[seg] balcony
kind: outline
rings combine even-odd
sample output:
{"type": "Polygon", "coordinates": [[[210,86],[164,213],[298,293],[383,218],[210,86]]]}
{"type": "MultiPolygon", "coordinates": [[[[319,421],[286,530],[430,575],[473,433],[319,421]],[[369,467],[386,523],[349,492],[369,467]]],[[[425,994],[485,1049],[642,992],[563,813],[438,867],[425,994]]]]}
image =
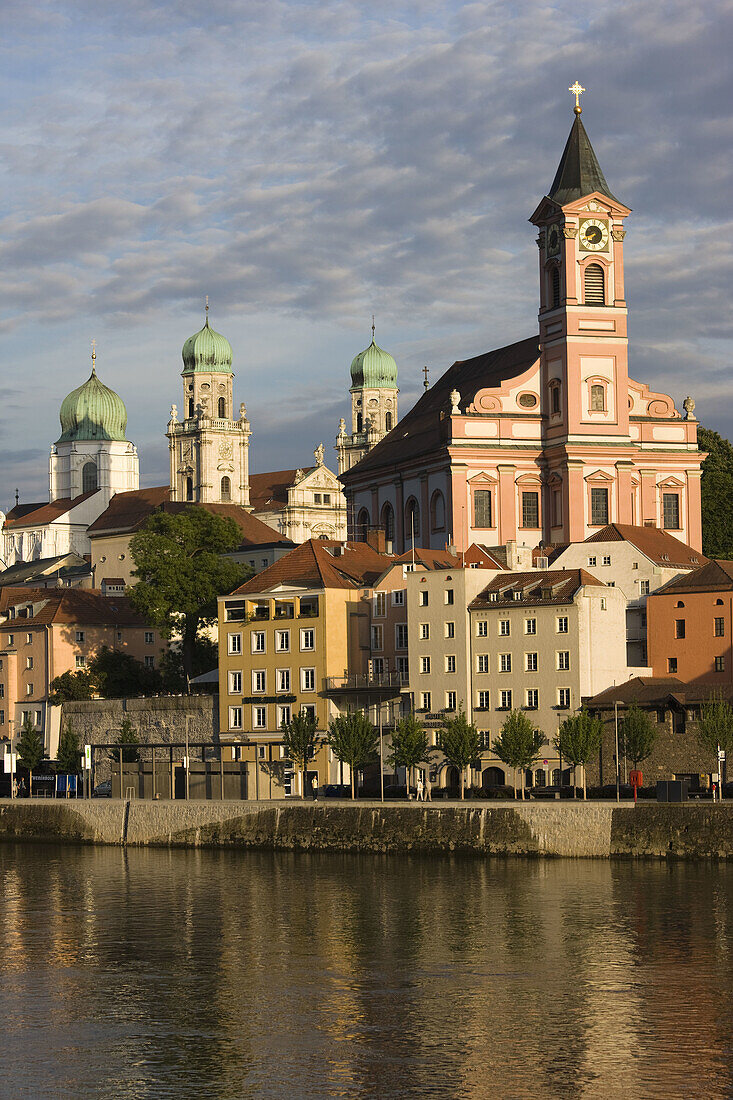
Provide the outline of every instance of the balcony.
{"type": "Polygon", "coordinates": [[[325,677],[323,689],[324,694],[331,696],[348,695],[370,695],[382,698],[392,698],[400,696],[400,689],[403,683],[402,676],[399,672],[393,671],[380,674],[351,674],[339,677],[325,677]]]}

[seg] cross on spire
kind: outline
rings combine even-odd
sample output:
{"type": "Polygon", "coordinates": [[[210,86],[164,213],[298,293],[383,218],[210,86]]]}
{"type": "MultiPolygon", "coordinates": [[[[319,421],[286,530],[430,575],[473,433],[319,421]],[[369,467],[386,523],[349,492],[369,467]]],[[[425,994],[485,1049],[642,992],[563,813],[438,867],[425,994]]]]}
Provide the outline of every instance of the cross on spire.
{"type": "Polygon", "coordinates": [[[582,108],[580,105],[580,96],[584,93],[586,89],[580,85],[580,83],[576,80],[573,85],[568,88],[568,91],[575,96],[574,114],[579,115],[582,113],[582,108]]]}
{"type": "Polygon", "coordinates": [[[429,387],[428,374],[429,376],[429,369],[426,365],[423,367],[424,377],[424,388],[426,391],[429,387]]]}
{"type": "Polygon", "coordinates": [[[205,297],[205,313],[206,321],[208,324],[209,304],[209,297],[207,294],[205,297]]]}
{"type": "Polygon", "coordinates": [[[375,316],[376,315],[372,314],[372,324],[371,328],[372,332],[372,342],[374,342],[375,334],[375,316]]]}
{"type": "Polygon", "coordinates": [[[91,346],[92,372],[95,373],[96,353],[96,340],[93,338],[91,342],[91,346]]]}

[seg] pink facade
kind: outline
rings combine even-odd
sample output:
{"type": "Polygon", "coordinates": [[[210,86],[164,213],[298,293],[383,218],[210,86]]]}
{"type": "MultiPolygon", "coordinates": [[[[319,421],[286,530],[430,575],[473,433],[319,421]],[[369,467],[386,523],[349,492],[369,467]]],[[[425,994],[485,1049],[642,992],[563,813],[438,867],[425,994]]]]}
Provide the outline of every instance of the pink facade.
{"type": "Polygon", "coordinates": [[[342,477],[353,517],[386,529],[397,553],[409,547],[412,527],[417,545],[440,547],[452,541],[460,551],[474,542],[494,545],[516,540],[530,544],[580,541],[611,522],[662,527],[698,550],[701,546],[700,465],[705,456],[698,451],[694,404],[687,402],[683,419],[671,398],[629,378],[623,247],[628,209],[611,195],[577,115],[556,179],[530,220],[538,229],[540,298],[539,336],[452,366],[378,446],[342,477]]]}

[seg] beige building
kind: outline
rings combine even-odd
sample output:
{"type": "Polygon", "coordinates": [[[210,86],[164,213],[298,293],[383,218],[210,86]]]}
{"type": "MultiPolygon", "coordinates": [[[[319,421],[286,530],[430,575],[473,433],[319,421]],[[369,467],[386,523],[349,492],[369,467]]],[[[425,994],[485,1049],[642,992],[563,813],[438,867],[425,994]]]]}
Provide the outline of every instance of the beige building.
{"type": "Polygon", "coordinates": [[[314,451],[315,465],[309,468],[252,474],[250,481],[250,498],[253,515],[293,543],[302,543],[311,538],[318,539],[345,540],[347,536],[346,506],[341,484],[335,474],[324,465],[324,449],[320,444],[314,451]]]}

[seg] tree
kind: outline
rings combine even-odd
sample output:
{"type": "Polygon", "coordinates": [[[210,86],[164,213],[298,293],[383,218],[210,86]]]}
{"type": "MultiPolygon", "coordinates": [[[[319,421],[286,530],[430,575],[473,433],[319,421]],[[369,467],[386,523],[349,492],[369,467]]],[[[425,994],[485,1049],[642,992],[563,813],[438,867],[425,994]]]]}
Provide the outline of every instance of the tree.
{"type": "Polygon", "coordinates": [[[32,795],[32,774],[43,758],[44,752],[44,742],[36,730],[30,714],[26,714],[21,730],[21,736],[17,746],[18,759],[22,766],[28,769],[29,775],[29,796],[32,795]]]}
{"type": "Polygon", "coordinates": [[[460,777],[460,798],[464,799],[465,775],[466,769],[477,762],[480,752],[480,737],[475,725],[468,722],[461,706],[455,717],[446,721],[444,728],[438,732],[438,746],[449,763],[458,769],[460,777]]]}
{"type": "MultiPolygon", "coordinates": [[[[718,770],[718,749],[722,749],[727,755],[733,748],[733,706],[718,693],[712,693],[702,706],[697,731],[698,739],[703,749],[713,755],[715,760],[715,770],[718,770]]],[[[720,789],[722,798],[723,783],[721,775],[720,789]]]]}
{"type": "Polygon", "coordinates": [[[410,714],[402,718],[396,723],[391,740],[391,749],[386,761],[393,767],[404,767],[407,771],[407,787],[409,795],[412,771],[417,765],[430,760],[434,753],[434,749],[430,747],[429,741],[423,725],[414,715],[410,714]]]}
{"type": "Polygon", "coordinates": [[[619,751],[629,758],[636,768],[651,755],[656,739],[656,730],[648,714],[632,703],[628,708],[619,729],[619,751]]]}
{"type": "Polygon", "coordinates": [[[565,719],[561,725],[554,743],[561,755],[575,768],[582,764],[583,784],[583,798],[586,798],[586,764],[599,750],[602,742],[603,724],[600,718],[591,716],[585,709],[565,719]]]}
{"type": "Polygon", "coordinates": [[[301,772],[302,780],[302,797],[305,798],[306,792],[307,764],[315,757],[316,751],[321,739],[317,735],[317,718],[304,712],[292,716],[291,721],[283,726],[283,740],[286,756],[292,759],[301,772]]]}
{"type": "Polygon", "coordinates": [[[701,491],[703,543],[703,552],[707,557],[733,559],[733,445],[714,431],[698,426],[698,447],[709,455],[702,464],[701,491]]]}
{"type": "MultiPolygon", "coordinates": [[[[164,691],[176,694],[181,694],[187,690],[187,682],[183,664],[183,655],[181,647],[174,644],[165,651],[160,660],[159,667],[164,691]]],[[[200,636],[195,639],[193,648],[191,673],[193,678],[218,667],[218,644],[205,636],[200,636]]],[[[213,685],[214,691],[219,685],[213,685]]]]}
{"type": "Polygon", "coordinates": [[[134,575],[138,580],[130,592],[130,603],[146,621],[156,626],[164,637],[168,638],[180,630],[183,668],[187,682],[193,674],[195,647],[201,627],[214,623],[217,618],[217,597],[232,591],[250,575],[251,569],[222,556],[241,544],[241,531],[233,519],[208,512],[204,507],[189,507],[178,513],[157,512],[150,516],[143,527],[131,540],[130,551],[135,564],[134,575]]]}
{"type": "Polygon", "coordinates": [[[355,772],[373,761],[378,757],[378,732],[365,714],[359,710],[338,716],[330,721],[327,742],[336,757],[349,766],[351,779],[351,796],[355,799],[355,772]]]}
{"type": "MultiPolygon", "coordinates": [[[[115,744],[122,747],[122,763],[133,763],[139,761],[140,757],[138,748],[139,740],[137,733],[130,718],[126,716],[122,721],[118,737],[115,744]]],[[[111,761],[119,762],[120,756],[120,748],[114,748],[108,754],[111,761]]]]}
{"type": "Polygon", "coordinates": [[[86,670],[67,671],[56,677],[50,682],[50,690],[49,701],[52,706],[56,706],[68,701],[88,700],[92,698],[95,686],[90,673],[86,670]]]}
{"type": "Polygon", "coordinates": [[[521,783],[520,787],[522,800],[525,796],[525,770],[536,762],[543,746],[547,744],[547,739],[540,731],[535,729],[527,715],[519,710],[512,710],[503,723],[499,737],[494,740],[492,747],[494,754],[506,765],[512,767],[515,773],[515,791],[516,789],[516,771],[520,769],[521,783]]]}
{"type": "Polygon", "coordinates": [[[78,738],[68,721],[60,735],[56,758],[56,770],[61,773],[77,775],[80,769],[81,753],[78,738]]]}
{"type": "Polygon", "coordinates": [[[101,696],[106,699],[137,697],[159,694],[162,687],[162,679],[159,670],[148,668],[140,661],[126,653],[104,646],[89,663],[89,672],[101,696]]]}

